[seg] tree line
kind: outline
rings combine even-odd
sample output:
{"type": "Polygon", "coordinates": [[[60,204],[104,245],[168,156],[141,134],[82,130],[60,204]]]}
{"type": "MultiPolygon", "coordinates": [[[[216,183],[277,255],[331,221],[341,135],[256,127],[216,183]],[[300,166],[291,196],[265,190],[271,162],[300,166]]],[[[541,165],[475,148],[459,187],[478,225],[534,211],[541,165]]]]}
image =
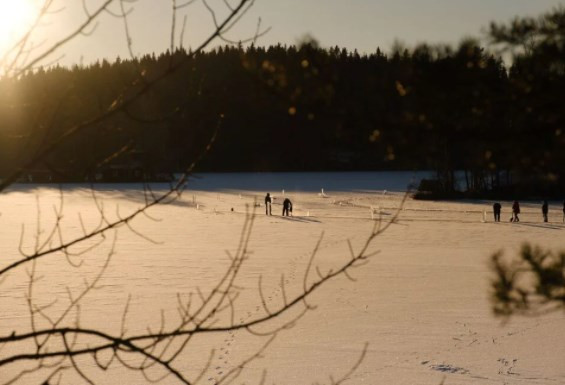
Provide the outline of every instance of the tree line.
{"type": "Polygon", "coordinates": [[[511,66],[504,63],[495,48],[486,49],[470,38],[457,47],[421,45],[408,49],[398,46],[387,54],[379,49],[368,55],[337,47],[321,48],[313,41],[296,46],[226,46],[198,54],[186,61],[189,52],[182,49],[130,59],[104,60],[85,66],[40,68],[17,77],[0,79],[0,174],[8,173],[41,147],[73,125],[99,115],[119,95],[138,92],[151,78],[184,60],[185,64],[118,114],[95,125],[95,129],[67,140],[37,168],[48,170],[50,179],[65,181],[93,179],[96,172],[113,167],[138,167],[146,177],[175,173],[195,159],[214,137],[214,144],[198,166],[199,171],[436,170],[438,178],[429,188],[436,194],[454,195],[458,179],[468,194],[558,194],[565,183],[564,116],[565,65],[563,58],[563,9],[557,9],[539,19],[520,19],[509,25],[492,24],[488,35],[494,44],[514,49],[511,66]]]}

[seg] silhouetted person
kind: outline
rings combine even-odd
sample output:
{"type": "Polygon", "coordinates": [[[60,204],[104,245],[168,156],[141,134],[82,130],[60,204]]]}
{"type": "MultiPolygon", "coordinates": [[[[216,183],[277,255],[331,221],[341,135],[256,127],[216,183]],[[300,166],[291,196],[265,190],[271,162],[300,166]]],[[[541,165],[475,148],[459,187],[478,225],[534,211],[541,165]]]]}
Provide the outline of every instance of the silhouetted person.
{"type": "Polygon", "coordinates": [[[292,203],[288,198],[285,198],[284,202],[283,200],[283,207],[282,216],[287,216],[291,215],[288,213],[292,213],[292,203]]]}
{"type": "Polygon", "coordinates": [[[563,203],[563,222],[565,222],[565,200],[563,203]]]}
{"type": "Polygon", "coordinates": [[[513,216],[511,220],[514,222],[519,222],[519,218],[518,216],[520,213],[520,206],[518,202],[519,201],[514,201],[512,207],[512,212],[513,216]]]}
{"type": "Polygon", "coordinates": [[[493,204],[494,221],[496,222],[500,222],[501,206],[502,205],[498,202],[497,202],[493,204]]]}
{"type": "Polygon", "coordinates": [[[271,206],[272,200],[270,196],[270,193],[267,193],[265,197],[265,203],[266,211],[266,215],[272,215],[271,210],[271,206]]]}
{"type": "Polygon", "coordinates": [[[542,213],[544,222],[548,222],[548,203],[545,199],[542,205],[542,213]]]}

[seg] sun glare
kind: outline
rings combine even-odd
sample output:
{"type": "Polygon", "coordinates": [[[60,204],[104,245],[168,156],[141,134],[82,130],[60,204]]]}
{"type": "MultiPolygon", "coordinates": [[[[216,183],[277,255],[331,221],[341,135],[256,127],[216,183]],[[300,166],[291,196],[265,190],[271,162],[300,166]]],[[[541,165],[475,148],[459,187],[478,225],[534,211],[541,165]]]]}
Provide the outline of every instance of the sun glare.
{"type": "Polygon", "coordinates": [[[0,0],[0,54],[2,54],[9,49],[23,36],[30,26],[35,15],[35,10],[30,0],[0,0]]]}

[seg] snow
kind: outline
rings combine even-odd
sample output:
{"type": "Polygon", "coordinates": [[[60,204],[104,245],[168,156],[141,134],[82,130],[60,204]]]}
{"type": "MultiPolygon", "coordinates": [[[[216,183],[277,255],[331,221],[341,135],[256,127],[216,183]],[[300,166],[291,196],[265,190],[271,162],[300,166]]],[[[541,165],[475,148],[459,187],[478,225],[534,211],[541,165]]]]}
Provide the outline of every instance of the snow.
{"type": "MultiPolygon", "coordinates": [[[[281,331],[262,358],[250,364],[236,383],[259,384],[265,368],[267,383],[288,384],[332,383],[328,377],[341,378],[355,363],[368,342],[367,356],[345,384],[456,384],[565,384],[565,315],[561,312],[533,318],[515,317],[505,324],[493,316],[489,307],[489,256],[503,248],[508,256],[515,255],[524,240],[550,248],[563,248],[562,233],[564,229],[560,202],[550,202],[549,223],[542,223],[541,202],[521,202],[522,211],[520,223],[509,223],[511,199],[502,203],[502,223],[492,222],[492,201],[445,202],[408,200],[401,208],[402,191],[408,183],[416,183],[425,174],[403,173],[284,173],[276,174],[203,174],[191,182],[179,201],[149,209],[149,217],[141,216],[132,222],[133,230],[151,238],[153,243],[125,228],[119,229],[114,256],[97,289],[84,298],[80,322],[83,327],[95,325],[113,334],[120,331],[124,306],[131,295],[126,327],[129,333],[160,329],[162,309],[167,326],[176,319],[177,292],[184,298],[197,287],[209,291],[230,262],[225,251],[235,252],[246,213],[256,206],[250,258],[245,264],[237,284],[244,288],[235,319],[243,322],[265,314],[256,288],[261,275],[268,308],[282,304],[281,273],[287,281],[287,295],[300,293],[307,261],[319,237],[324,234],[316,262],[324,272],[349,260],[348,239],[358,251],[377,218],[388,220],[400,208],[400,220],[377,239],[371,249],[381,251],[366,265],[351,272],[355,283],[343,277],[332,280],[309,298],[317,310],[307,313],[292,329],[281,331]],[[283,196],[293,200],[294,217],[281,218],[283,196]],[[267,191],[273,196],[273,216],[264,216],[263,198],[267,191]]],[[[21,231],[24,224],[23,248],[30,251],[34,246],[38,221],[46,232],[61,201],[58,188],[20,185],[0,197],[0,253],[3,265],[17,258],[21,231]]],[[[216,352],[207,373],[199,383],[210,384],[258,349],[266,341],[243,330],[195,338],[188,354],[179,361],[180,369],[194,374],[204,366],[212,349],[216,352]]],[[[86,255],[81,266],[73,269],[60,255],[44,258],[37,266],[37,274],[44,277],[36,283],[34,293],[39,305],[57,301],[50,310],[55,314],[67,301],[66,287],[76,290],[84,286],[83,279],[93,280],[111,248],[111,236],[103,245],[86,255]]],[[[26,308],[27,266],[11,273],[0,285],[0,335],[30,330],[26,308]]],[[[96,225],[99,217],[88,186],[62,185],[64,207],[63,232],[65,240],[82,233],[78,213],[88,229],[96,225]]],[[[145,202],[139,185],[96,185],[95,195],[110,219],[130,212],[145,202]]],[[[143,377],[114,368],[107,373],[94,370],[91,359],[82,360],[83,368],[101,384],[144,384],[143,377]]],[[[17,366],[0,369],[0,383],[8,380],[17,366]]],[[[72,385],[81,381],[67,373],[60,383],[72,385]]],[[[35,383],[40,377],[26,376],[21,383],[35,383]]],[[[162,383],[175,385],[178,381],[169,376],[162,383]]],[[[163,190],[164,185],[154,185],[153,191],[163,190]]],[[[3,348],[0,359],[11,352],[3,348]]]]}

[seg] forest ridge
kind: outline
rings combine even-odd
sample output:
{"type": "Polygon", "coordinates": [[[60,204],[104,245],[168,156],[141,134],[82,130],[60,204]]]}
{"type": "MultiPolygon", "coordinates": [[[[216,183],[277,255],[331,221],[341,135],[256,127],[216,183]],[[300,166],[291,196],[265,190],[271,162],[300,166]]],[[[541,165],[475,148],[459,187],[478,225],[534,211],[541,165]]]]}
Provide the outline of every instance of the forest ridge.
{"type": "MultiPolygon", "coordinates": [[[[179,67],[117,114],[66,141],[37,168],[48,170],[56,180],[77,181],[92,179],[96,171],[117,164],[135,164],[147,175],[175,173],[192,163],[215,136],[208,154],[198,164],[198,171],[315,171],[338,170],[437,170],[442,191],[454,190],[454,171],[465,171],[468,191],[493,191],[519,180],[542,182],[544,190],[558,191],[563,185],[565,161],[564,103],[565,74],[562,51],[550,51],[543,45],[515,57],[511,66],[505,66],[500,57],[469,39],[457,47],[420,45],[412,49],[397,48],[391,53],[361,54],[338,47],[324,49],[311,42],[298,46],[246,47],[223,47],[188,58],[189,52],[182,50],[132,59],[66,68],[54,67],[0,80],[0,173],[4,175],[20,165],[40,147],[61,136],[69,127],[97,116],[116,101],[142,89],[145,82],[173,68],[179,67]]],[[[493,25],[491,35],[514,32],[493,25]]]]}

